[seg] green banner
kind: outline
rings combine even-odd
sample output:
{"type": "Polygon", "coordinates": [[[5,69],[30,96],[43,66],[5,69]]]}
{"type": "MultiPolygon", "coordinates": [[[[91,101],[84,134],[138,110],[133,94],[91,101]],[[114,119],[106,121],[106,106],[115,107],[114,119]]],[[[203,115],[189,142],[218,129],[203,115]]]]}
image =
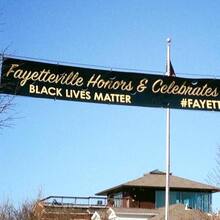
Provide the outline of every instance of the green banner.
{"type": "Polygon", "coordinates": [[[1,81],[0,92],[7,94],[36,97],[41,98],[47,98],[97,103],[113,104],[134,106],[153,107],[158,107],[182,109],[207,110],[216,111],[220,111],[220,80],[212,79],[196,79],[184,78],[138,73],[113,71],[97,69],[77,67],[62,65],[10,58],[4,58],[2,65],[1,81]]]}

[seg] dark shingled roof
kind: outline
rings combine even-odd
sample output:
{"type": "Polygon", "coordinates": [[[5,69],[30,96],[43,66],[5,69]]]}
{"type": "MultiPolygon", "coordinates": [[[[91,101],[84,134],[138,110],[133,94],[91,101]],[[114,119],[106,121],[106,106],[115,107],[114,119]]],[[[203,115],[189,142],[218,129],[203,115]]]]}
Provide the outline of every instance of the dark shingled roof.
{"type": "MultiPolygon", "coordinates": [[[[166,179],[165,181],[166,176],[165,173],[157,170],[148,173],[141,177],[137,179],[133,180],[127,182],[103,191],[97,193],[96,195],[106,195],[110,193],[118,190],[122,188],[123,187],[130,187],[128,186],[139,187],[158,188],[165,189],[165,185],[166,179]]],[[[219,188],[209,185],[201,183],[187,179],[171,175],[170,176],[170,186],[171,190],[174,189],[178,190],[180,189],[184,190],[203,191],[216,192],[220,192],[220,188],[219,188]]]]}

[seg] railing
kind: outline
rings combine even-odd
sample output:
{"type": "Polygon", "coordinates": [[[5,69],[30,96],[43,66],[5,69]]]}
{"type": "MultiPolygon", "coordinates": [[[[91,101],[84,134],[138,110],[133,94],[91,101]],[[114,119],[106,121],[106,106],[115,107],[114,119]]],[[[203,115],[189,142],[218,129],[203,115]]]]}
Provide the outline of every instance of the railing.
{"type": "Polygon", "coordinates": [[[62,196],[49,196],[39,201],[46,205],[53,206],[69,206],[86,207],[103,207],[107,206],[107,197],[80,197],[62,196]]]}
{"type": "Polygon", "coordinates": [[[109,206],[107,207],[127,208],[155,208],[155,206],[152,202],[142,201],[136,201],[130,197],[124,198],[117,198],[97,197],[81,197],[61,196],[50,196],[45,198],[40,201],[41,202],[45,205],[52,206],[58,206],[79,207],[104,207],[109,206]]]}

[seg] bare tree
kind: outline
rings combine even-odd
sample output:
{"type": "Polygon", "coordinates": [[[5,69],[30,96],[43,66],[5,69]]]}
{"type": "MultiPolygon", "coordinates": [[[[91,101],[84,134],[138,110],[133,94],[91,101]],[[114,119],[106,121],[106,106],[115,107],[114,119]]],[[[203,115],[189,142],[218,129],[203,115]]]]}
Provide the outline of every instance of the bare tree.
{"type": "Polygon", "coordinates": [[[35,216],[33,211],[33,207],[32,203],[26,202],[20,207],[19,208],[15,208],[15,206],[9,202],[3,203],[5,204],[0,205],[0,220],[38,220],[36,216],[35,216]]]}
{"type": "MultiPolygon", "coordinates": [[[[5,127],[9,127],[13,125],[12,123],[14,119],[15,119],[13,109],[14,111],[14,97],[10,95],[3,94],[1,90],[1,83],[0,85],[0,129],[2,129],[5,127]]],[[[0,57],[0,84],[1,82],[1,70],[2,66],[3,58],[6,52],[9,49],[10,45],[6,46],[1,52],[0,57]]],[[[2,14],[3,9],[1,7],[0,10],[0,32],[3,32],[4,25],[5,23],[1,21],[5,19],[1,18],[3,17],[3,12],[2,14]]]]}
{"type": "Polygon", "coordinates": [[[217,148],[216,156],[215,160],[216,162],[216,166],[208,173],[207,178],[207,182],[209,183],[217,186],[220,187],[220,144],[217,148]]]}
{"type": "MultiPolygon", "coordinates": [[[[13,125],[13,120],[15,119],[14,108],[15,103],[14,102],[14,96],[5,94],[3,94],[1,84],[0,85],[0,129],[2,129],[5,127],[9,127],[13,125]]],[[[6,48],[0,55],[0,69],[2,66],[3,58],[6,50],[8,49],[6,48]]]]}
{"type": "Polygon", "coordinates": [[[8,95],[0,94],[0,129],[4,128],[5,127],[9,127],[13,125],[13,121],[15,118],[12,112],[13,110],[14,103],[13,100],[13,96],[8,95]]]}

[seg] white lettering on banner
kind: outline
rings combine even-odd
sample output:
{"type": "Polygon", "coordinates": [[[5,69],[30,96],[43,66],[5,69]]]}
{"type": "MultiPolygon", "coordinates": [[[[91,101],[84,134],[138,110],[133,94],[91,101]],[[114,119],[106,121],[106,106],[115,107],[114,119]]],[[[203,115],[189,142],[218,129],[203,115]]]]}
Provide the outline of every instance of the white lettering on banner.
{"type": "Polygon", "coordinates": [[[32,94],[41,94],[53,96],[58,96],[62,97],[62,92],[61,94],[62,88],[58,88],[52,87],[46,88],[48,87],[44,86],[42,88],[36,85],[36,86],[32,84],[30,84],[29,87],[29,92],[32,94]]]}
{"type": "Polygon", "coordinates": [[[96,92],[94,95],[94,100],[97,101],[107,102],[126,103],[131,103],[131,97],[130,95],[118,94],[111,94],[105,93],[107,94],[99,93],[96,92]]]}
{"type": "Polygon", "coordinates": [[[201,109],[202,109],[219,110],[220,108],[220,101],[216,100],[208,100],[192,99],[184,98],[180,101],[180,105],[184,108],[201,109]]]}

